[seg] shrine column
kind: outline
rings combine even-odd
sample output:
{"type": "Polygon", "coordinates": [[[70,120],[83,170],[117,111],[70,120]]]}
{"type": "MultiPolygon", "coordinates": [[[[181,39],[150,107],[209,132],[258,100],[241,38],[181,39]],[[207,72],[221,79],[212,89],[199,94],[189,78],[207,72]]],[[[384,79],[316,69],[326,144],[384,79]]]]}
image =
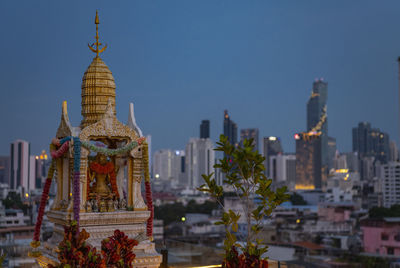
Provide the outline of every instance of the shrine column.
{"type": "Polygon", "coordinates": [[[147,210],[147,206],[144,202],[141,192],[141,182],[143,178],[143,166],[142,151],[142,147],[140,147],[136,150],[134,150],[133,167],[133,177],[132,175],[133,190],[132,194],[133,198],[133,204],[134,210],[138,210],[140,211],[147,210]]]}
{"type": "Polygon", "coordinates": [[[128,188],[127,199],[128,197],[127,203],[127,207],[132,207],[133,209],[133,159],[131,155],[129,155],[128,158],[128,179],[127,177],[128,184],[128,188]]]}
{"type": "Polygon", "coordinates": [[[62,188],[60,193],[61,195],[62,200],[65,200],[67,203],[69,199],[69,182],[70,174],[69,163],[69,159],[66,157],[60,159],[61,164],[61,168],[62,172],[58,174],[63,177],[62,178],[61,180],[62,182],[62,188]]]}
{"type": "Polygon", "coordinates": [[[85,212],[85,206],[87,199],[87,176],[88,160],[87,155],[88,157],[89,151],[86,149],[81,147],[80,171],[80,212],[85,212]]]}
{"type": "Polygon", "coordinates": [[[62,197],[63,179],[63,162],[62,158],[60,159],[56,159],[55,164],[56,173],[57,191],[56,197],[54,203],[53,209],[55,210],[59,210],[60,208],[62,197]]]}

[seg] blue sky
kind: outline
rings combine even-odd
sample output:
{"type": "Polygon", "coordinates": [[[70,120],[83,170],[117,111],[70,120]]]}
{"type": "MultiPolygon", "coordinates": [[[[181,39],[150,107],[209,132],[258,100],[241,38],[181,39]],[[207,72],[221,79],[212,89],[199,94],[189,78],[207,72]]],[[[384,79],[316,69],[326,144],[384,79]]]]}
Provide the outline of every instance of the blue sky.
{"type": "Polygon", "coordinates": [[[351,129],[361,121],[367,121],[389,133],[391,139],[398,140],[398,69],[396,60],[400,53],[400,1],[321,1],[317,0],[297,1],[183,1],[0,1],[0,8],[0,76],[2,96],[0,100],[0,154],[8,155],[10,142],[18,138],[30,140],[33,154],[46,149],[59,124],[62,100],[67,100],[70,119],[75,126],[81,121],[80,109],[81,79],[94,55],[87,47],[87,43],[93,42],[95,34],[94,16],[97,8],[100,16],[100,39],[110,47],[101,56],[113,73],[117,87],[117,116],[123,122],[127,122],[129,103],[134,101],[137,121],[144,133],[153,135],[153,149],[183,149],[188,139],[199,135],[199,125],[202,119],[211,119],[211,137],[215,141],[222,130],[223,110],[227,109],[239,128],[259,127],[261,136],[273,135],[281,137],[285,151],[294,152],[293,134],[306,129],[306,105],[314,78],[323,77],[328,83],[328,111],[329,135],[335,137],[340,151],[351,151],[351,129]]]}

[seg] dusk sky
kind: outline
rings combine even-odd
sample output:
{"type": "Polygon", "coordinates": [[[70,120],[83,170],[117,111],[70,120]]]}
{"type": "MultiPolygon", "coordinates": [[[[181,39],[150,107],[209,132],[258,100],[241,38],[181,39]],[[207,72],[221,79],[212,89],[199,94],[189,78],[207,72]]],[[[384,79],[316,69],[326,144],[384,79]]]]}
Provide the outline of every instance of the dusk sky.
{"type": "Polygon", "coordinates": [[[281,138],[285,152],[295,152],[293,133],[306,130],[306,106],[314,79],[322,77],[328,82],[328,120],[329,136],[336,137],[339,151],[351,151],[351,129],[361,121],[369,121],[375,127],[389,133],[391,139],[398,141],[398,75],[397,58],[400,54],[400,1],[310,1],[203,1],[0,1],[0,78],[2,95],[0,99],[0,155],[9,155],[10,143],[17,139],[30,141],[33,155],[46,149],[59,124],[62,100],[67,100],[70,119],[75,127],[81,122],[81,78],[95,55],[87,48],[87,43],[93,43],[95,34],[94,16],[97,8],[100,16],[99,32],[101,41],[108,44],[108,48],[101,56],[113,73],[116,84],[117,117],[125,124],[128,118],[129,102],[134,102],[137,122],[145,134],[151,134],[153,151],[162,148],[183,149],[189,138],[199,136],[199,125],[202,119],[211,119],[211,137],[215,142],[222,131],[223,112],[226,108],[239,128],[259,127],[261,137],[273,135],[281,138]]]}

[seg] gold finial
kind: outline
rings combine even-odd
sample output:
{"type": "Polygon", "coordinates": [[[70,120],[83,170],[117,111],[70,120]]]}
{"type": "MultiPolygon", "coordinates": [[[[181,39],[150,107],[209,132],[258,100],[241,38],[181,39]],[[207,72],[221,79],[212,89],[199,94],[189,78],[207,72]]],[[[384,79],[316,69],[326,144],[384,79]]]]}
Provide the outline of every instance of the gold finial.
{"type": "Polygon", "coordinates": [[[100,48],[102,45],[103,44],[99,42],[98,27],[99,21],[98,12],[96,9],[95,25],[96,23],[96,42],[90,45],[89,43],[88,46],[92,52],[96,53],[96,57],[98,57],[100,52],[101,53],[104,52],[107,47],[107,45],[106,45],[102,48],[100,48]]]}

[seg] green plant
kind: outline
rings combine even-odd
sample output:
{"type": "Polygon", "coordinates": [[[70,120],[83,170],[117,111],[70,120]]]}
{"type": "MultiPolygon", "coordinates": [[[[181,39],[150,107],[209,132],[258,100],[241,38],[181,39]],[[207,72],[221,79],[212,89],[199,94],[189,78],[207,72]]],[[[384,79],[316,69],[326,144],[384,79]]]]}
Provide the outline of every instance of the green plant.
{"type": "Polygon", "coordinates": [[[273,191],[271,188],[272,179],[267,179],[264,173],[265,168],[263,164],[265,158],[260,154],[254,150],[253,139],[243,141],[243,146],[235,146],[229,143],[228,138],[221,134],[217,147],[214,150],[223,152],[225,157],[213,166],[219,169],[225,174],[224,184],[232,188],[243,207],[244,215],[225,209],[223,202],[224,191],[223,187],[217,184],[212,174],[202,175],[205,182],[198,190],[209,193],[219,204],[224,209],[221,220],[214,224],[225,226],[226,237],[224,241],[224,246],[225,254],[223,267],[253,267],[245,265],[256,265],[258,261],[263,260],[262,255],[267,251],[267,247],[262,240],[257,239],[257,235],[262,229],[262,221],[265,217],[269,216],[276,207],[285,201],[289,200],[290,196],[286,194],[287,188],[283,187],[273,191]],[[238,232],[238,221],[243,215],[247,224],[247,230],[245,245],[240,244],[235,234],[238,232]],[[234,263],[239,266],[231,266],[234,263]],[[243,266],[239,264],[244,262],[243,266]]]}

